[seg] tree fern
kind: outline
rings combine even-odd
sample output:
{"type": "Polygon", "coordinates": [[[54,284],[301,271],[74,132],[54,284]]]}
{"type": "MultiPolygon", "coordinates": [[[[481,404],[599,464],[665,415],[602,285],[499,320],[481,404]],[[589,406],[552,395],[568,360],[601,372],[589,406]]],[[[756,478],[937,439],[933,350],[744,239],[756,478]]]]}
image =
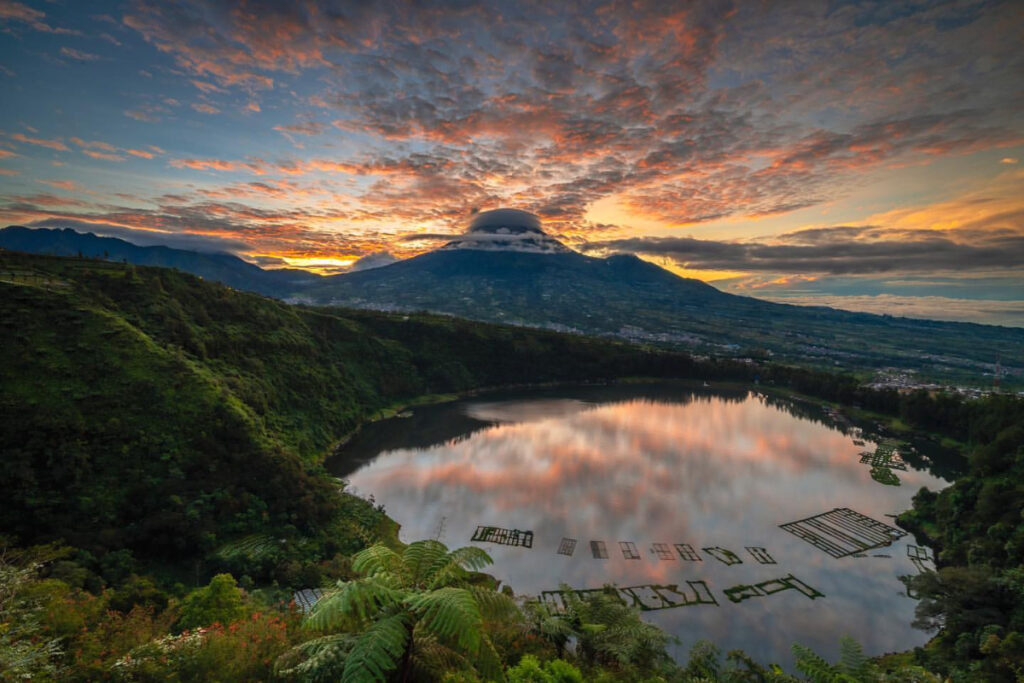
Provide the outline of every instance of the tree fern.
{"type": "Polygon", "coordinates": [[[341,679],[342,683],[371,683],[386,680],[388,674],[397,668],[399,662],[406,650],[410,635],[407,625],[408,615],[404,613],[397,613],[378,620],[368,629],[358,636],[345,660],[344,669],[341,679]]]}
{"type": "Polygon", "coordinates": [[[415,595],[409,604],[425,629],[435,634],[443,641],[453,642],[461,649],[475,652],[479,646],[482,624],[482,618],[479,607],[472,592],[463,588],[447,587],[424,593],[415,595]]]}
{"type": "Polygon", "coordinates": [[[491,620],[499,620],[508,618],[519,614],[519,609],[514,600],[505,594],[486,588],[475,586],[467,588],[473,595],[484,619],[491,620]]]}
{"type": "Polygon", "coordinates": [[[840,638],[840,669],[847,675],[858,681],[868,681],[874,672],[871,662],[868,657],[864,655],[861,645],[848,635],[840,638]]]}
{"type": "Polygon", "coordinates": [[[352,563],[353,569],[363,575],[371,576],[381,572],[388,572],[397,574],[402,572],[402,557],[384,545],[377,544],[363,550],[353,556],[352,563]]]}
{"type": "Polygon", "coordinates": [[[364,622],[372,619],[381,609],[399,604],[406,598],[406,592],[393,587],[387,582],[380,581],[380,575],[341,583],[338,589],[328,593],[315,604],[307,620],[308,625],[319,630],[336,628],[350,622],[353,618],[364,622]]]}
{"type": "Polygon", "coordinates": [[[792,648],[796,661],[796,667],[809,678],[812,683],[836,683],[844,680],[842,672],[835,666],[828,662],[809,648],[795,643],[792,648]]]}
{"type": "Polygon", "coordinates": [[[440,542],[433,540],[425,540],[412,543],[406,548],[402,555],[402,565],[406,580],[408,585],[420,585],[426,582],[434,571],[434,567],[442,567],[449,562],[447,548],[440,542]]]}
{"type": "Polygon", "coordinates": [[[792,649],[796,658],[796,667],[814,683],[869,683],[883,679],[881,673],[864,654],[859,643],[848,636],[843,636],[840,640],[840,661],[836,664],[831,664],[805,646],[795,644],[792,649]]]}
{"type": "Polygon", "coordinates": [[[333,634],[317,638],[298,645],[276,662],[275,673],[282,678],[297,678],[317,680],[336,680],[344,670],[345,660],[355,642],[355,636],[346,633],[342,634],[333,634]]]}
{"type": "Polygon", "coordinates": [[[672,661],[664,649],[670,638],[658,628],[642,621],[637,610],[626,605],[614,591],[590,593],[584,598],[572,592],[567,586],[563,586],[564,609],[552,614],[550,609],[540,604],[530,607],[534,617],[534,628],[552,641],[561,653],[571,636],[575,636],[577,656],[588,665],[610,665],[620,670],[625,675],[644,679],[657,674],[661,668],[669,666],[672,661]],[[559,629],[556,619],[560,619],[565,625],[559,629]]]}
{"type": "Polygon", "coordinates": [[[478,548],[461,548],[451,552],[442,544],[434,540],[412,543],[400,554],[378,544],[355,554],[352,565],[363,577],[340,584],[321,599],[307,617],[306,626],[319,630],[344,632],[294,649],[282,659],[283,671],[300,673],[308,677],[337,679],[339,661],[343,662],[341,681],[380,681],[399,668],[403,679],[414,673],[429,680],[453,663],[465,672],[478,671],[489,680],[502,678],[501,661],[484,632],[484,614],[497,618],[511,614],[517,608],[508,597],[478,586],[468,585],[468,569],[477,569],[491,563],[490,557],[478,548]],[[302,662],[291,667],[290,663],[295,658],[302,662]]]}
{"type": "Polygon", "coordinates": [[[485,681],[490,681],[503,680],[503,665],[500,657],[492,641],[487,635],[483,635],[481,639],[477,659],[477,669],[485,681]]]}
{"type": "Polygon", "coordinates": [[[435,636],[418,628],[414,630],[414,649],[412,655],[413,680],[436,680],[441,678],[444,672],[459,671],[470,671],[474,668],[468,658],[441,643],[435,636]]]}
{"type": "Polygon", "coordinates": [[[473,546],[466,546],[454,550],[449,553],[449,557],[451,562],[471,571],[478,571],[492,564],[493,560],[487,552],[480,548],[473,546]]]}
{"type": "Polygon", "coordinates": [[[468,571],[474,571],[484,568],[493,562],[489,555],[481,549],[474,547],[464,547],[452,551],[435,562],[428,572],[427,587],[432,589],[464,581],[468,576],[468,571]]]}

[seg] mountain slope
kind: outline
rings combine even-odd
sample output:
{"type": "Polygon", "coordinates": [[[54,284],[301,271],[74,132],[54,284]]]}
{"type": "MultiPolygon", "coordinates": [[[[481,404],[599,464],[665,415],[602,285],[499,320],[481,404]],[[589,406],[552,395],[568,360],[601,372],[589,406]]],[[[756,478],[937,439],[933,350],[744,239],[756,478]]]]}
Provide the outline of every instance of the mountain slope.
{"type": "Polygon", "coordinates": [[[88,256],[108,254],[109,259],[174,267],[239,288],[297,302],[390,310],[438,312],[483,321],[522,324],[663,345],[716,355],[765,357],[825,367],[866,371],[888,367],[920,371],[922,379],[990,384],[998,362],[1002,369],[1004,386],[1016,387],[1024,383],[1024,329],[879,316],[820,307],[793,306],[727,294],[701,282],[682,278],[656,265],[626,254],[597,259],[572,251],[541,231],[537,218],[519,211],[500,210],[479,215],[466,233],[436,251],[377,268],[323,278],[299,271],[266,271],[228,254],[204,254],[160,247],[137,247],[121,240],[58,230],[10,228],[0,231],[0,246],[23,251],[88,256]]]}
{"type": "Polygon", "coordinates": [[[634,303],[653,300],[670,305],[672,312],[684,318],[737,298],[696,280],[686,280],[633,256],[614,256],[607,259],[592,258],[573,252],[558,254],[463,250],[435,251],[377,269],[330,277],[303,290],[303,295],[319,303],[339,303],[381,306],[391,304],[407,309],[424,309],[481,319],[523,322],[531,324],[559,323],[591,331],[617,331],[630,321],[623,319],[616,303],[625,299],[634,303]]]}
{"type": "Polygon", "coordinates": [[[487,321],[515,322],[692,348],[715,354],[758,355],[768,351],[779,359],[858,369],[891,366],[917,369],[936,377],[979,379],[999,361],[1011,373],[1024,369],[1024,329],[898,318],[815,307],[798,307],[727,294],[699,281],[682,278],[633,256],[619,255],[603,259],[588,257],[574,252],[551,254],[465,249],[439,250],[373,270],[324,278],[300,293],[304,301],[397,310],[428,310],[487,321]]]}
{"type": "Polygon", "coordinates": [[[214,280],[237,288],[273,296],[280,296],[320,279],[316,275],[300,270],[264,270],[228,253],[204,253],[161,246],[141,247],[117,238],[101,237],[91,233],[82,234],[70,229],[27,228],[19,226],[11,226],[0,230],[0,247],[14,251],[62,256],[79,256],[126,262],[138,265],[175,268],[210,280],[214,280]]]}

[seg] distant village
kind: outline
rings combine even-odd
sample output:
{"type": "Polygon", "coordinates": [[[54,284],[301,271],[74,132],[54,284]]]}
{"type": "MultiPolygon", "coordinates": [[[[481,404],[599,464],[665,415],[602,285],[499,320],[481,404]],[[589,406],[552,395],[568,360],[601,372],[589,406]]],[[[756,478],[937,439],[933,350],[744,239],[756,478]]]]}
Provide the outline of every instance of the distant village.
{"type": "MultiPolygon", "coordinates": [[[[876,373],[872,381],[864,385],[872,389],[895,389],[902,393],[920,390],[953,392],[959,395],[970,398],[979,398],[993,394],[1002,393],[1010,393],[1000,388],[999,381],[1000,377],[997,370],[993,375],[993,385],[988,387],[959,386],[922,381],[913,370],[894,368],[886,368],[876,373]]],[[[1013,392],[1020,396],[1024,396],[1024,390],[1013,392]]]]}

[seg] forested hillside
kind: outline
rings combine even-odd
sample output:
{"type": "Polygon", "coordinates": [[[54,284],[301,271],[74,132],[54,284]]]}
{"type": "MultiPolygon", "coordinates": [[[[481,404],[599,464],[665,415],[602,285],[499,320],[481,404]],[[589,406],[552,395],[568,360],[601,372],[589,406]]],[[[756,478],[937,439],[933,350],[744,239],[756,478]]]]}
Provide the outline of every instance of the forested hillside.
{"type": "Polygon", "coordinates": [[[695,364],[682,354],[651,354],[630,346],[584,338],[435,317],[413,317],[294,307],[174,271],[79,259],[4,254],[0,259],[0,324],[6,341],[0,371],[3,386],[0,478],[9,494],[0,514],[0,529],[28,542],[59,539],[96,551],[127,547],[144,555],[187,556],[211,551],[225,538],[270,526],[309,531],[332,516],[336,498],[327,479],[311,473],[329,445],[385,406],[424,395],[515,383],[596,379],[633,374],[686,375],[695,364]]]}

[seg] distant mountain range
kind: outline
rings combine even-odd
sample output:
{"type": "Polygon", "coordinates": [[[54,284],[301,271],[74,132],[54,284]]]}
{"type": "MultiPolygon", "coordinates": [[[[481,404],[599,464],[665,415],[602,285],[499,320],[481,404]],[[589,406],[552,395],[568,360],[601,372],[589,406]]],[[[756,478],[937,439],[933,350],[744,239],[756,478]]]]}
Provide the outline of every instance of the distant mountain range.
{"type": "Polygon", "coordinates": [[[205,253],[160,246],[138,246],[117,238],[101,237],[91,233],[82,234],[71,229],[32,229],[20,226],[11,226],[0,230],[0,248],[22,252],[63,256],[76,256],[126,262],[138,265],[174,268],[237,288],[280,298],[290,292],[310,285],[321,278],[302,270],[265,270],[228,253],[205,253]]]}
{"type": "Polygon", "coordinates": [[[139,247],[121,240],[63,230],[11,227],[0,231],[0,248],[57,255],[101,257],[144,265],[172,267],[236,287],[300,303],[394,310],[439,312],[477,320],[533,326],[691,349],[700,354],[759,357],[859,370],[895,367],[920,371],[923,377],[990,383],[998,362],[1008,382],[1019,382],[1024,375],[1024,329],[890,317],[818,307],[792,306],[724,293],[700,281],[684,278],[629,254],[596,259],[571,250],[543,232],[536,217],[511,209],[480,213],[467,232],[437,250],[382,266],[326,277],[300,271],[264,270],[227,253],[207,254],[164,247],[139,247]]]}

